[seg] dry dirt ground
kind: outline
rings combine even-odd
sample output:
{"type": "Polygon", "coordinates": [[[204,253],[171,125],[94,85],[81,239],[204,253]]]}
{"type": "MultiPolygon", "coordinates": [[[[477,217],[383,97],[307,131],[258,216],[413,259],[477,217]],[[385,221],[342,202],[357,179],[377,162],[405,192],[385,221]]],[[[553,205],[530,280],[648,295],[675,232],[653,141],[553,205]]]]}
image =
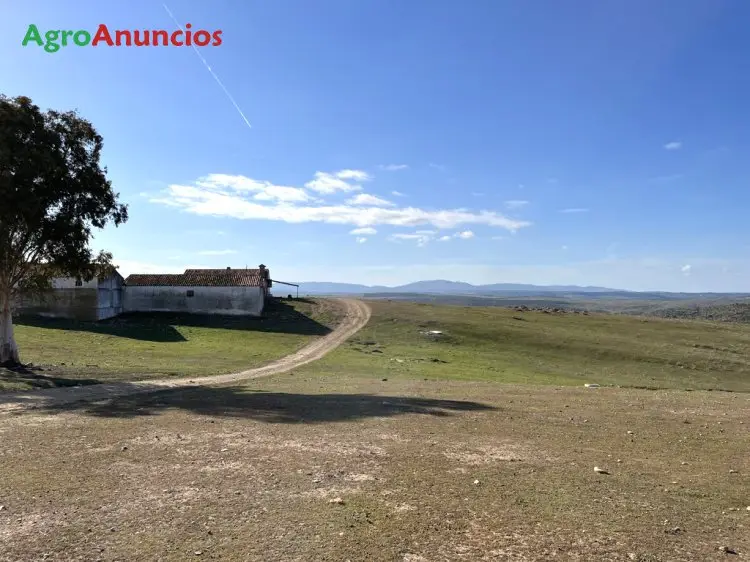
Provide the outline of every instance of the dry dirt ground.
{"type": "Polygon", "coordinates": [[[173,561],[198,560],[276,561],[389,561],[578,560],[697,561],[750,559],[750,399],[743,393],[501,385],[488,382],[320,377],[293,371],[232,386],[189,388],[118,398],[110,403],[60,404],[50,409],[0,415],[0,560],[173,561]],[[605,468],[610,474],[596,474],[594,466],[605,468]]]}

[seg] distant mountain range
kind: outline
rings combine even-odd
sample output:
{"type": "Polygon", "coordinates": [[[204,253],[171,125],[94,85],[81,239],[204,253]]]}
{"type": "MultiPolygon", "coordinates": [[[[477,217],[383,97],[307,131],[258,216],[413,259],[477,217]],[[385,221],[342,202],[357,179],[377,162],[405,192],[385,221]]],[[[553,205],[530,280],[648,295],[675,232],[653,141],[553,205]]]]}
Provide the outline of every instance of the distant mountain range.
{"type": "Polygon", "coordinates": [[[382,293],[415,293],[438,294],[490,294],[500,292],[532,292],[536,293],[579,292],[614,292],[618,290],[600,287],[560,286],[541,286],[526,284],[501,283],[482,285],[473,285],[468,283],[444,280],[430,280],[411,283],[394,287],[380,286],[370,286],[357,284],[324,282],[310,282],[300,283],[300,291],[309,294],[359,294],[382,293]]]}
{"type": "MultiPolygon", "coordinates": [[[[473,285],[469,283],[444,280],[425,280],[394,287],[328,282],[300,282],[300,295],[347,295],[406,294],[458,295],[481,296],[587,296],[591,298],[627,298],[668,300],[685,298],[708,297],[715,295],[727,295],[719,293],[701,293],[637,292],[594,286],[558,285],[543,286],[530,284],[500,283],[480,285],[473,285]]],[[[286,292],[282,285],[275,291],[279,294],[286,292]]],[[[748,296],[737,292],[736,296],[748,296]]]]}

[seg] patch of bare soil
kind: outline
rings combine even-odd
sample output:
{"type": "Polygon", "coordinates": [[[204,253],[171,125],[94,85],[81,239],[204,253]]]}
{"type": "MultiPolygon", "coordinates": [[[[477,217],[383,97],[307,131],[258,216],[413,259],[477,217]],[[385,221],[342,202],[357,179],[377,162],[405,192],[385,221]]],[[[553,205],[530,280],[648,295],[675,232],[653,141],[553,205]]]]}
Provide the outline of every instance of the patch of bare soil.
{"type": "Polygon", "coordinates": [[[750,555],[750,433],[750,400],[744,394],[638,390],[520,387],[464,382],[358,381],[358,395],[337,394],[335,389],[355,382],[286,376],[254,381],[230,394],[211,394],[206,388],[116,399],[109,403],[0,417],[0,560],[164,560],[313,561],[580,560],[699,561],[744,559],[750,555]],[[594,466],[606,468],[608,474],[595,473],[594,466]]]}

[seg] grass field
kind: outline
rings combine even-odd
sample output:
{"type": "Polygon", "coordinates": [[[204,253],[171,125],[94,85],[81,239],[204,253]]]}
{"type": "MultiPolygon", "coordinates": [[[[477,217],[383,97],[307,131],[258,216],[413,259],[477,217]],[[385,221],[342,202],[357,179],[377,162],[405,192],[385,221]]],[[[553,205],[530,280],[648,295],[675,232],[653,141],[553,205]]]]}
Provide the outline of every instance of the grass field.
{"type": "Polygon", "coordinates": [[[586,383],[632,387],[750,391],[750,327],[745,325],[643,318],[620,315],[523,312],[495,307],[436,306],[396,301],[368,301],[374,313],[371,321],[354,340],[310,367],[322,376],[346,374],[367,377],[430,378],[561,385],[582,385],[586,383]],[[442,330],[443,336],[429,337],[420,332],[442,330]]]}
{"type": "Polygon", "coordinates": [[[0,368],[0,390],[22,390],[33,388],[76,385],[118,380],[136,380],[169,376],[191,376],[219,374],[255,367],[293,352],[315,338],[327,334],[336,319],[333,310],[322,301],[307,300],[273,301],[267,308],[265,318],[200,316],[169,314],[132,314],[101,322],[79,322],[55,319],[23,318],[17,320],[16,334],[23,362],[36,366],[21,373],[0,368]]]}
{"type": "Polygon", "coordinates": [[[374,301],[371,323],[345,345],[319,361],[284,374],[227,387],[191,388],[0,417],[0,561],[55,560],[183,560],[394,562],[584,560],[649,562],[742,560],[750,556],[750,397],[747,382],[748,331],[739,326],[590,315],[523,313],[498,309],[429,306],[374,301]],[[657,386],[665,389],[582,387],[588,381],[624,386],[657,386]],[[433,341],[418,332],[441,329],[445,335],[433,341]],[[683,391],[690,388],[725,388],[736,392],[683,391]]]}

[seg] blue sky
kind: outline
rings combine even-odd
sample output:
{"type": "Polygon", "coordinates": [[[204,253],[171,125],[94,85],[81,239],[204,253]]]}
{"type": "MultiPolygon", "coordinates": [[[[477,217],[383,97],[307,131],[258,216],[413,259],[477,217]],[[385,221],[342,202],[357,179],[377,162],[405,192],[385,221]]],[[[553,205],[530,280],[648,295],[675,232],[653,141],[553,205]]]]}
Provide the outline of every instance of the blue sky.
{"type": "Polygon", "coordinates": [[[123,273],[180,271],[186,267],[268,266],[277,280],[329,280],[391,285],[438,277],[476,283],[507,282],[598,285],[637,290],[749,291],[750,209],[750,33],[750,4],[740,0],[609,1],[389,0],[168,1],[168,7],[180,24],[223,33],[221,46],[199,48],[211,72],[191,47],[66,47],[51,55],[36,45],[20,46],[28,27],[95,31],[101,22],[113,29],[178,29],[161,2],[44,1],[6,5],[0,25],[0,93],[29,96],[43,108],[78,109],[105,137],[104,165],[132,216],[128,224],[99,233],[93,245],[112,251],[123,273]]]}

